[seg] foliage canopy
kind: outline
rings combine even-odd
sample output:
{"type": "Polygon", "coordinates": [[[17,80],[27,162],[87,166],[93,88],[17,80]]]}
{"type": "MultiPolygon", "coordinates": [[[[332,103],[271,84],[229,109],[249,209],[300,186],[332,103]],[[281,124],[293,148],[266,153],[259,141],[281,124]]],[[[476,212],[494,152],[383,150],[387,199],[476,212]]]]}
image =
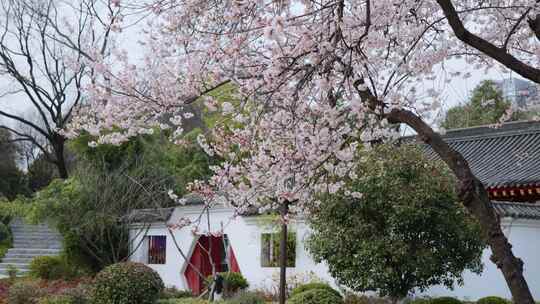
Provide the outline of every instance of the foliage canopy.
{"type": "Polygon", "coordinates": [[[415,288],[423,290],[432,285],[442,284],[449,287],[456,281],[461,282],[464,268],[478,273],[482,270],[481,255],[484,244],[480,236],[480,228],[457,201],[453,188],[454,182],[442,167],[425,159],[417,148],[409,146],[395,147],[380,145],[361,156],[359,169],[370,173],[363,178],[355,180],[350,185],[353,190],[363,194],[362,199],[354,199],[340,192],[335,195],[327,195],[323,197],[324,202],[312,213],[311,224],[314,231],[307,244],[316,259],[326,261],[329,265],[330,272],[340,283],[357,291],[377,291],[380,296],[405,297],[415,288]]]}

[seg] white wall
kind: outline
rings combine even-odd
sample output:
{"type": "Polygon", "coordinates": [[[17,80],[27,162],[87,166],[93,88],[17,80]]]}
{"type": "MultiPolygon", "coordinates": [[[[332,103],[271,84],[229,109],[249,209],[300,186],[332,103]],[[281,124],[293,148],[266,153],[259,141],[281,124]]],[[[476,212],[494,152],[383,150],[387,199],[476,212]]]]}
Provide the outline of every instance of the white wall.
{"type": "MultiPolygon", "coordinates": [[[[540,221],[519,219],[521,220],[514,220],[509,218],[502,220],[503,231],[508,238],[513,247],[514,254],[524,261],[524,274],[535,299],[540,301],[540,221]]],[[[467,300],[476,300],[479,298],[492,295],[511,299],[511,295],[501,272],[489,259],[491,254],[490,250],[485,250],[482,259],[484,266],[484,270],[482,274],[478,275],[468,272],[464,274],[464,286],[455,286],[455,290],[449,290],[440,286],[432,288],[423,294],[431,296],[452,296],[467,300]]]]}
{"type": "MultiPolygon", "coordinates": [[[[261,268],[261,233],[276,231],[276,227],[265,226],[259,217],[244,217],[231,220],[233,213],[231,209],[212,209],[211,221],[212,231],[217,231],[223,225],[228,236],[242,273],[250,283],[250,288],[257,289],[274,290],[279,268],[261,268]]],[[[540,221],[503,219],[503,230],[513,245],[514,253],[525,262],[525,276],[536,299],[540,301],[540,221]]],[[[480,276],[469,272],[464,273],[465,286],[456,286],[453,291],[440,286],[434,287],[419,295],[438,296],[452,296],[467,300],[473,300],[490,295],[499,296],[510,299],[511,297],[501,272],[496,267],[489,259],[490,253],[487,249],[483,255],[484,271],[480,276]]],[[[184,275],[185,263],[164,226],[155,225],[148,231],[148,235],[167,235],[167,250],[166,265],[149,265],[160,274],[167,286],[175,286],[181,289],[188,289],[184,275]]],[[[295,276],[300,279],[309,277],[308,273],[313,273],[316,277],[334,285],[334,281],[327,272],[327,267],[323,264],[315,264],[303,244],[309,233],[309,228],[303,222],[291,223],[290,229],[297,232],[296,268],[288,268],[288,276],[295,276]]],[[[174,231],[178,244],[184,253],[189,257],[195,243],[195,238],[190,229],[183,229],[174,231]]],[[[169,223],[175,224],[181,216],[193,219],[200,215],[200,207],[187,207],[176,208],[169,223]]],[[[146,262],[145,246],[141,246],[131,260],[146,262]]],[[[206,229],[206,221],[200,228],[199,233],[205,233],[206,229]]]]}
{"type": "MultiPolygon", "coordinates": [[[[273,290],[279,271],[278,268],[261,267],[261,234],[267,232],[277,232],[276,227],[267,226],[259,217],[239,217],[232,220],[233,210],[226,208],[214,208],[211,212],[211,231],[219,231],[222,225],[234,251],[241,272],[246,278],[250,284],[250,289],[258,289],[273,290]]],[[[167,286],[174,286],[181,289],[188,289],[187,283],[183,274],[186,266],[185,260],[178,251],[165,226],[156,224],[148,231],[147,235],[167,235],[167,242],[166,265],[148,265],[159,273],[167,286]]],[[[329,276],[325,264],[315,264],[302,244],[308,234],[308,229],[304,223],[300,221],[291,224],[289,229],[297,233],[296,263],[295,267],[287,269],[288,277],[307,278],[313,275],[320,279],[333,283],[333,279],[329,276]]],[[[181,251],[189,258],[195,244],[195,237],[190,227],[173,231],[181,251]]],[[[174,224],[182,217],[194,219],[200,215],[202,209],[198,206],[187,206],[176,208],[169,223],[174,224]]],[[[131,261],[146,262],[146,248],[142,245],[132,257],[131,261]]],[[[207,221],[202,222],[197,233],[204,234],[207,230],[207,221]]],[[[131,235],[136,235],[134,230],[131,235]]]]}

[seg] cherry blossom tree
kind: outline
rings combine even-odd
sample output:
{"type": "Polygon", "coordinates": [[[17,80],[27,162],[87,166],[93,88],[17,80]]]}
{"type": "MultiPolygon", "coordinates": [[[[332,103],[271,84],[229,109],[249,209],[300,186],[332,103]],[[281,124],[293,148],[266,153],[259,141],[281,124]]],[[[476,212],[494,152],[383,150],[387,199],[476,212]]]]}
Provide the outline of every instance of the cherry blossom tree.
{"type": "Polygon", "coordinates": [[[440,108],[441,96],[439,90],[425,83],[450,81],[458,77],[469,77],[469,73],[452,69],[453,59],[463,60],[471,69],[507,68],[540,84],[538,65],[540,25],[537,2],[532,0],[453,1],[391,0],[275,0],[158,0],[139,6],[118,0],[114,4],[153,14],[145,28],[146,38],[140,43],[148,50],[142,61],[133,61],[128,50],[117,49],[110,58],[94,57],[90,63],[100,75],[88,90],[92,103],[87,112],[74,121],[70,135],[75,136],[82,129],[95,136],[95,143],[119,143],[137,134],[151,132],[153,128],[171,128],[162,121],[166,113],[174,126],[173,139],[181,143],[182,123],[186,118],[183,108],[194,102],[204,103],[208,111],[222,111],[224,121],[198,140],[208,154],[217,154],[225,161],[212,169],[216,172],[210,184],[215,193],[222,193],[239,211],[254,207],[261,211],[278,209],[284,204],[290,204],[289,213],[283,217],[283,221],[317,203],[315,193],[340,191],[361,200],[362,194],[344,188],[345,180],[361,178],[356,169],[356,151],[373,143],[398,137],[395,125],[407,125],[440,156],[457,177],[459,197],[464,205],[479,221],[492,251],[492,261],[500,268],[516,303],[534,303],[523,273],[523,262],[515,256],[490,203],[486,190],[460,154],[451,148],[429,124],[429,115],[440,108]],[[226,84],[236,87],[235,97],[229,102],[219,104],[207,93],[226,84]],[[284,185],[291,179],[295,181],[293,188],[284,185]]]}

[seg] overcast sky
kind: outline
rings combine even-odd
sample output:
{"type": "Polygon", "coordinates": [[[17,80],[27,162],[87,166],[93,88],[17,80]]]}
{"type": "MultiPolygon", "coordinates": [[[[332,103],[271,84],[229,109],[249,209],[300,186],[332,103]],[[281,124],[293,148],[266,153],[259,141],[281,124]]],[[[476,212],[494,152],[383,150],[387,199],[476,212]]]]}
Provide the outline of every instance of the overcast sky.
{"type": "MultiPolygon", "coordinates": [[[[486,74],[482,71],[469,70],[463,60],[455,60],[445,65],[451,70],[458,70],[471,72],[472,76],[467,79],[452,79],[451,83],[446,83],[437,78],[436,83],[428,84],[422,84],[425,88],[432,87],[438,91],[443,91],[443,111],[451,107],[467,101],[471,91],[480,81],[488,79],[499,80],[511,77],[516,77],[516,74],[504,73],[496,68],[492,69],[486,74]]],[[[140,58],[144,49],[136,42],[142,37],[140,33],[142,27],[138,27],[133,27],[124,32],[118,43],[130,51],[131,58],[140,58]]],[[[30,105],[23,94],[17,96],[11,96],[0,99],[0,107],[8,110],[13,113],[20,113],[30,110],[30,105]]],[[[11,87],[11,83],[4,78],[0,78],[0,94],[11,87]]],[[[138,24],[143,25],[144,21],[138,24]]]]}

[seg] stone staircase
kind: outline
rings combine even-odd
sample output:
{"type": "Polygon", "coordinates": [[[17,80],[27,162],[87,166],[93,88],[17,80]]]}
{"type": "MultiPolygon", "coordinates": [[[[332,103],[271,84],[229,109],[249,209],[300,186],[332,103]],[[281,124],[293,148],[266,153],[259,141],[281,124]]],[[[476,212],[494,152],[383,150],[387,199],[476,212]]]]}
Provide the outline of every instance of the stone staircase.
{"type": "Polygon", "coordinates": [[[58,232],[44,224],[36,225],[25,224],[21,220],[15,219],[10,225],[13,238],[13,247],[8,250],[0,265],[0,277],[7,276],[10,268],[15,267],[18,271],[19,276],[29,272],[29,265],[33,258],[40,256],[52,256],[60,254],[61,248],[61,237],[58,232]]]}

